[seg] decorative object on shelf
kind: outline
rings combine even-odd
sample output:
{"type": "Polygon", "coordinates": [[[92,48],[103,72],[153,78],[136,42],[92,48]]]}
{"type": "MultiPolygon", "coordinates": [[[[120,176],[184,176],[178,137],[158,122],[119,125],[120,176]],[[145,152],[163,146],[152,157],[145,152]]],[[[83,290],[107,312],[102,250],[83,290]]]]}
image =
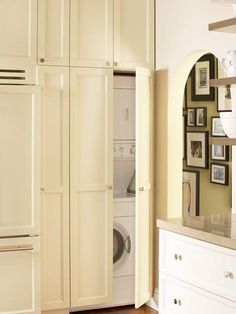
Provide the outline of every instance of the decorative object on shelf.
{"type": "Polygon", "coordinates": [[[235,77],[236,75],[236,50],[229,50],[231,51],[227,51],[227,57],[222,59],[221,64],[223,68],[226,73],[227,77],[235,77]]]}
{"type": "Polygon", "coordinates": [[[183,136],[183,159],[186,159],[186,115],[184,115],[182,116],[182,120],[183,136]]]}
{"type": "Polygon", "coordinates": [[[231,6],[233,10],[232,9],[233,13],[232,11],[233,15],[231,16],[236,17],[236,0],[211,0],[212,3],[215,3],[222,6],[231,6]]]}
{"type": "Polygon", "coordinates": [[[222,126],[226,135],[230,138],[236,139],[236,112],[220,112],[220,115],[222,126]]]}
{"type": "Polygon", "coordinates": [[[187,108],[187,126],[190,127],[194,127],[196,122],[196,113],[195,108],[187,108]]]}
{"type": "Polygon", "coordinates": [[[197,107],[196,110],[196,127],[207,127],[207,107],[197,107]]]}
{"type": "Polygon", "coordinates": [[[197,132],[195,131],[187,131],[187,135],[186,140],[187,144],[186,145],[187,154],[186,158],[187,160],[186,165],[189,167],[205,168],[206,170],[208,167],[208,131],[197,132]]]}
{"type": "Polygon", "coordinates": [[[225,161],[229,161],[229,146],[218,144],[214,144],[212,145],[211,146],[211,160],[225,161]]]}
{"type": "Polygon", "coordinates": [[[215,92],[214,88],[210,87],[210,79],[214,79],[215,72],[214,68],[215,63],[215,59],[213,55],[211,54],[207,54],[198,60],[193,68],[191,73],[192,91],[192,95],[191,97],[192,101],[214,101],[215,99],[215,92]]]}
{"type": "Polygon", "coordinates": [[[182,213],[183,217],[192,216],[198,216],[199,214],[199,195],[200,195],[199,191],[200,191],[199,187],[200,177],[200,173],[199,171],[189,170],[183,170],[182,192],[182,213]]]}
{"type": "Polygon", "coordinates": [[[210,172],[210,182],[212,183],[224,185],[228,185],[228,182],[229,166],[227,165],[215,163],[211,163],[210,172]]]}
{"type": "Polygon", "coordinates": [[[211,135],[214,137],[225,137],[226,135],[223,128],[222,124],[221,119],[220,117],[212,116],[211,119],[211,135]]]}

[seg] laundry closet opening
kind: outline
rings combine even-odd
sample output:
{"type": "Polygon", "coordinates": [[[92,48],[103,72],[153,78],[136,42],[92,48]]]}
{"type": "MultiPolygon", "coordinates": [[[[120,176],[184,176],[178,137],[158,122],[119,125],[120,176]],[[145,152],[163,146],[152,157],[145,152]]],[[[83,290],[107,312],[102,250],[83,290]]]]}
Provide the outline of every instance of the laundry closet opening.
{"type": "Polygon", "coordinates": [[[114,104],[113,139],[113,214],[113,305],[135,304],[135,150],[136,146],[135,121],[135,73],[116,73],[115,71],[113,85],[114,104]]]}

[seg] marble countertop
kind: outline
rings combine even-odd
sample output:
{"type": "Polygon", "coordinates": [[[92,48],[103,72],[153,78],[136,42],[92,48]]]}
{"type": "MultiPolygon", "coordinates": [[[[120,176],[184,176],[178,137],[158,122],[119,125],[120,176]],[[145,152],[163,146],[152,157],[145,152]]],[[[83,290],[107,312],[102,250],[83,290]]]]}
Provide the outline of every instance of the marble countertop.
{"type": "Polygon", "coordinates": [[[236,214],[215,214],[217,215],[177,218],[164,220],[158,219],[157,222],[157,228],[163,229],[187,236],[200,240],[221,246],[236,250],[236,214]]]}

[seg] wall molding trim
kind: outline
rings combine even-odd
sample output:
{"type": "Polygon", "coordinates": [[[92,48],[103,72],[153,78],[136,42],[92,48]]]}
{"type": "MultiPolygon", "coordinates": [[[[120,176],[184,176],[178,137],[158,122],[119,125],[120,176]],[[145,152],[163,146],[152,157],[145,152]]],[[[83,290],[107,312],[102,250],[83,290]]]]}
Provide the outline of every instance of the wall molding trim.
{"type": "Polygon", "coordinates": [[[152,298],[146,303],[146,305],[156,311],[158,311],[158,304],[159,296],[159,292],[157,288],[154,289],[154,294],[152,298]]]}

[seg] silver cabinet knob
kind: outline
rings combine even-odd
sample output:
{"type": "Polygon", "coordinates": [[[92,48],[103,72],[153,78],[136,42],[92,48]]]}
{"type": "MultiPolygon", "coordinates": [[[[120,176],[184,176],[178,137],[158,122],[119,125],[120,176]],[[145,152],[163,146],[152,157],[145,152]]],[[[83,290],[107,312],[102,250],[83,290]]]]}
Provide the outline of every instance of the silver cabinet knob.
{"type": "Polygon", "coordinates": [[[40,62],[43,63],[45,62],[45,58],[40,58],[40,62]]]}
{"type": "Polygon", "coordinates": [[[176,253],[174,256],[175,261],[176,260],[178,260],[178,255],[176,253]]]}
{"type": "Polygon", "coordinates": [[[144,191],[144,187],[139,187],[139,191],[143,192],[144,191]]]}
{"type": "Polygon", "coordinates": [[[181,260],[182,262],[182,256],[180,255],[178,257],[180,262],[181,260]]]}
{"type": "Polygon", "coordinates": [[[114,62],[114,66],[118,66],[118,62],[114,62]]]}
{"type": "Polygon", "coordinates": [[[224,273],[224,277],[227,278],[233,279],[234,277],[233,273],[226,271],[224,273]]]}
{"type": "Polygon", "coordinates": [[[183,260],[182,255],[174,254],[174,259],[177,260],[182,261],[183,260]]]}
{"type": "Polygon", "coordinates": [[[107,61],[106,64],[108,66],[112,65],[111,64],[110,61],[107,61]]]}

